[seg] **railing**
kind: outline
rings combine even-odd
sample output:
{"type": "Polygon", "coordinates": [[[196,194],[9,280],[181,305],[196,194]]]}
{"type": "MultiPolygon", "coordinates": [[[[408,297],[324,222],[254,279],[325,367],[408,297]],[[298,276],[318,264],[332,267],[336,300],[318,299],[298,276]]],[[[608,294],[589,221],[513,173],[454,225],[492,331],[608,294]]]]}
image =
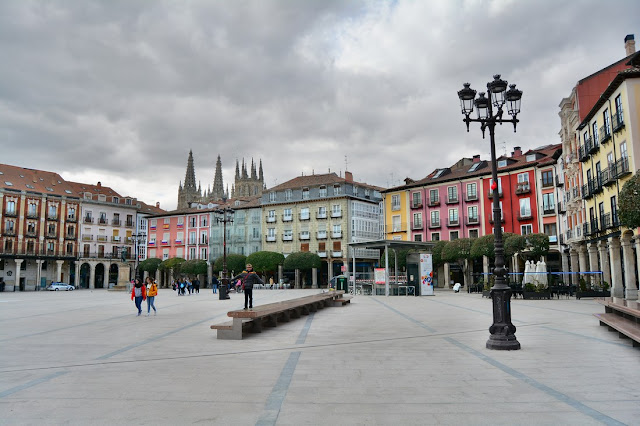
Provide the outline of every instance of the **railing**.
{"type": "Polygon", "coordinates": [[[68,240],[75,240],[76,238],[75,234],[66,234],[64,238],[68,240]]]}
{"type": "Polygon", "coordinates": [[[119,219],[113,219],[112,221],[112,225],[116,226],[120,226],[121,224],[121,220],[119,219]]]}
{"type": "Polygon", "coordinates": [[[591,229],[591,233],[594,234],[599,232],[599,222],[596,218],[591,220],[590,225],[591,229]]]}
{"type": "Polygon", "coordinates": [[[417,221],[413,222],[413,220],[411,223],[412,229],[416,230],[417,229],[423,229],[423,222],[421,221],[417,221]]]}
{"type": "Polygon", "coordinates": [[[456,196],[454,197],[447,197],[446,204],[455,204],[459,202],[459,198],[456,196]]]}
{"type": "Polygon", "coordinates": [[[467,224],[469,225],[478,224],[479,222],[479,217],[477,216],[467,216],[467,224]]]}
{"type": "Polygon", "coordinates": [[[412,204],[411,208],[416,209],[422,208],[423,206],[424,205],[420,202],[412,202],[412,204]]]}
{"type": "Polygon", "coordinates": [[[86,223],[94,223],[94,221],[93,217],[84,217],[83,222],[86,223]]]}
{"type": "Polygon", "coordinates": [[[332,211],[331,213],[331,217],[333,218],[337,218],[342,217],[342,211],[332,211]]]}
{"type": "Polygon", "coordinates": [[[472,201],[476,201],[478,200],[478,196],[477,192],[473,194],[468,194],[467,192],[466,196],[465,201],[469,202],[472,201]]]}
{"type": "Polygon", "coordinates": [[[591,187],[594,194],[596,194],[600,192],[602,192],[603,188],[602,187],[601,176],[598,174],[599,175],[591,179],[591,187]]]}
{"type": "Polygon", "coordinates": [[[107,218],[99,218],[98,221],[98,223],[103,225],[107,225],[109,222],[107,218]]]}
{"type": "Polygon", "coordinates": [[[625,127],[625,126],[622,109],[612,114],[612,127],[614,132],[617,132],[621,130],[625,127]]]}
{"type": "MultiPolygon", "coordinates": [[[[493,191],[491,188],[488,192],[488,198],[492,199],[493,197],[493,191]]],[[[499,189],[498,192],[498,197],[501,198],[503,197],[503,193],[501,189],[499,189]]]]}
{"type": "Polygon", "coordinates": [[[320,240],[323,239],[327,239],[327,232],[325,231],[318,231],[316,237],[316,239],[320,240]]]}
{"type": "Polygon", "coordinates": [[[3,213],[5,217],[17,217],[17,211],[15,210],[8,210],[3,213]]]}
{"type": "Polygon", "coordinates": [[[310,235],[307,231],[306,233],[302,232],[300,233],[299,234],[299,239],[302,240],[308,240],[310,239],[310,235]]]}
{"type": "Polygon", "coordinates": [[[36,237],[37,235],[36,231],[26,231],[25,235],[28,237],[36,237]]]}
{"type": "Polygon", "coordinates": [[[327,213],[325,212],[323,213],[316,213],[316,219],[327,219],[327,213]]]}
{"type": "Polygon", "coordinates": [[[268,242],[275,242],[276,240],[276,236],[270,235],[272,236],[269,235],[265,236],[265,241],[268,242]]]}
{"type": "Polygon", "coordinates": [[[556,187],[562,187],[564,185],[564,181],[563,179],[561,180],[559,176],[560,175],[556,175],[555,177],[555,181],[556,187]]]}
{"type": "Polygon", "coordinates": [[[427,205],[431,207],[440,205],[440,201],[439,198],[430,198],[427,205]]]}
{"type": "Polygon", "coordinates": [[[47,216],[47,220],[51,220],[53,221],[58,220],[59,216],[56,214],[48,214],[47,216]]]}
{"type": "Polygon", "coordinates": [[[277,221],[277,216],[275,215],[267,215],[266,218],[266,222],[269,223],[273,223],[277,221]]]}
{"type": "Polygon", "coordinates": [[[293,235],[289,235],[283,234],[282,236],[282,240],[285,241],[292,241],[293,239],[293,235]]]}
{"type": "Polygon", "coordinates": [[[590,223],[584,223],[582,226],[582,231],[584,236],[588,236],[591,235],[591,230],[589,224],[590,223]]]}
{"type": "Polygon", "coordinates": [[[600,133],[599,131],[600,137],[599,142],[600,144],[604,144],[608,142],[611,138],[611,133],[608,127],[609,126],[604,125],[600,127],[600,133]]]}
{"type": "Polygon", "coordinates": [[[290,216],[284,215],[286,216],[282,216],[282,222],[289,222],[293,220],[293,215],[288,215],[290,216]]]}
{"type": "Polygon", "coordinates": [[[600,146],[599,141],[597,138],[597,134],[596,137],[591,144],[589,152],[590,155],[595,153],[599,150],[600,146]]]}
{"type": "Polygon", "coordinates": [[[87,234],[82,234],[82,238],[81,236],[82,241],[93,241],[93,235],[87,234]]]}
{"type": "Polygon", "coordinates": [[[604,230],[610,228],[611,226],[611,215],[610,213],[606,213],[600,216],[600,229],[604,230]]]}
{"type": "Polygon", "coordinates": [[[556,212],[554,208],[554,206],[547,206],[545,209],[543,206],[543,215],[546,215],[555,214],[556,212]]]}
{"type": "Polygon", "coordinates": [[[530,211],[525,211],[524,213],[522,212],[518,213],[517,218],[518,221],[522,221],[531,220],[532,218],[532,212],[530,211]]]}
{"type": "Polygon", "coordinates": [[[566,213],[566,209],[564,205],[564,203],[558,202],[557,205],[557,209],[558,213],[566,213]]]}
{"type": "Polygon", "coordinates": [[[581,145],[578,149],[578,157],[581,163],[582,162],[586,162],[589,157],[588,153],[590,149],[590,146],[585,145],[581,145]]]}
{"type": "Polygon", "coordinates": [[[339,258],[342,257],[342,251],[332,251],[331,254],[331,256],[335,258],[339,258]]]}
{"type": "Polygon", "coordinates": [[[612,167],[608,167],[601,171],[601,182],[603,186],[607,186],[615,184],[615,165],[612,167]]]}
{"type": "Polygon", "coordinates": [[[101,242],[105,242],[108,241],[108,237],[105,235],[98,235],[97,237],[97,241],[101,242]]]}
{"type": "Polygon", "coordinates": [[[515,193],[518,195],[528,193],[530,192],[530,186],[528,182],[524,183],[518,183],[516,187],[515,193]]]}
{"type": "Polygon", "coordinates": [[[620,224],[617,211],[613,211],[611,215],[611,227],[615,228],[620,226],[620,224]]]}
{"type": "Polygon", "coordinates": [[[77,221],[77,217],[75,216],[67,216],[66,221],[69,222],[75,222],[77,221]]]}
{"type": "Polygon", "coordinates": [[[441,226],[440,220],[431,220],[429,224],[429,228],[440,228],[441,226]]]}
{"type": "MultiPolygon", "coordinates": [[[[174,244],[177,245],[183,245],[185,244],[183,240],[181,239],[174,239],[174,244]]],[[[195,240],[194,243],[195,245],[195,240]]]]}
{"type": "Polygon", "coordinates": [[[134,226],[134,222],[132,221],[126,221],[125,226],[128,227],[132,227],[134,226]]]}
{"type": "Polygon", "coordinates": [[[585,199],[589,199],[594,195],[593,192],[591,184],[591,181],[589,181],[589,182],[583,185],[582,188],[583,198],[585,199]]]}
{"type": "Polygon", "coordinates": [[[305,214],[301,213],[299,215],[299,220],[302,221],[306,220],[310,220],[310,214],[308,213],[305,214]]]}
{"type": "MultiPolygon", "coordinates": [[[[80,258],[93,258],[114,259],[122,259],[122,255],[117,253],[106,253],[84,252],[79,255],[80,258]]],[[[135,253],[131,252],[131,250],[127,250],[127,252],[125,256],[125,260],[135,260],[135,253]]]]}
{"type": "Polygon", "coordinates": [[[36,212],[28,212],[26,216],[27,218],[32,219],[37,219],[39,216],[40,215],[36,212]]]}
{"type": "MultiPolygon", "coordinates": [[[[493,225],[494,223],[495,222],[493,217],[493,213],[492,213],[489,220],[489,223],[493,225]]],[[[501,215],[500,220],[501,223],[505,223],[505,219],[503,215],[501,215]]]]}
{"type": "Polygon", "coordinates": [[[8,236],[14,236],[16,235],[15,230],[6,230],[1,234],[8,236]]]}
{"type": "Polygon", "coordinates": [[[459,226],[459,220],[458,218],[452,219],[454,218],[448,218],[448,222],[447,222],[449,227],[455,226],[459,226]]]}
{"type": "Polygon", "coordinates": [[[326,258],[327,256],[327,252],[325,251],[317,251],[317,255],[321,258],[326,258]]]}
{"type": "Polygon", "coordinates": [[[112,236],[112,242],[119,242],[121,241],[121,237],[119,236],[112,236]]]}
{"type": "Polygon", "coordinates": [[[573,235],[573,231],[571,229],[566,231],[566,237],[567,241],[571,240],[573,235]]]}
{"type": "Polygon", "coordinates": [[[331,236],[333,239],[337,239],[342,238],[342,231],[337,231],[339,232],[332,232],[331,236]]]}
{"type": "Polygon", "coordinates": [[[572,197],[576,199],[581,197],[581,188],[580,186],[576,186],[572,188],[572,197]]]}
{"type": "Polygon", "coordinates": [[[617,160],[615,164],[616,172],[615,178],[619,178],[631,173],[629,169],[629,162],[628,157],[623,157],[618,160],[617,160]]]}

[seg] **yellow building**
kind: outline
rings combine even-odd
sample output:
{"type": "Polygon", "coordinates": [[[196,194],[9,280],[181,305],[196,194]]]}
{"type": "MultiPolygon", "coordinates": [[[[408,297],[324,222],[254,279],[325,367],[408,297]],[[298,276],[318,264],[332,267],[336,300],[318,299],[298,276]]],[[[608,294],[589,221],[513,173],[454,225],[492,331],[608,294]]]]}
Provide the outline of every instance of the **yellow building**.
{"type": "Polygon", "coordinates": [[[619,72],[600,97],[598,101],[580,124],[577,129],[579,144],[578,157],[582,164],[582,194],[586,216],[583,226],[583,239],[582,244],[586,244],[588,258],[581,261],[580,272],[602,272],[602,274],[590,274],[591,282],[599,282],[598,277],[610,284],[613,297],[624,297],[633,300],[638,298],[637,276],[640,272],[635,265],[633,250],[634,231],[620,226],[618,216],[618,202],[620,192],[624,184],[640,166],[640,56],[634,55],[629,64],[634,67],[619,72]]]}
{"type": "Polygon", "coordinates": [[[391,189],[382,193],[384,206],[384,221],[385,219],[384,233],[385,239],[394,240],[403,240],[410,241],[409,216],[409,192],[405,189],[391,189]]]}

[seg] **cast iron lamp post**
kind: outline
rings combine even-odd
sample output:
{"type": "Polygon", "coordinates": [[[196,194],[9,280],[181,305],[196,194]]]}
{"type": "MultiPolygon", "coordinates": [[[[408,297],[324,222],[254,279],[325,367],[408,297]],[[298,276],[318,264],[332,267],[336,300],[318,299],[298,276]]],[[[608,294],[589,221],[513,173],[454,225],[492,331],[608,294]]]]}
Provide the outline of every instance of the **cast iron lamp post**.
{"type": "Polygon", "coordinates": [[[487,98],[482,91],[476,99],[476,91],[470,88],[470,83],[465,83],[463,89],[458,92],[465,123],[469,132],[469,122],[481,122],[481,130],[484,138],[486,129],[489,129],[491,149],[493,210],[494,230],[495,262],[494,274],[495,278],[495,283],[491,290],[491,295],[493,306],[493,323],[489,329],[490,337],[486,344],[487,349],[504,350],[515,350],[520,349],[520,345],[515,336],[516,327],[512,324],[510,307],[511,289],[506,283],[505,277],[507,273],[505,264],[501,222],[501,211],[499,203],[497,167],[495,147],[495,137],[494,133],[496,124],[513,123],[515,133],[518,121],[517,115],[520,111],[520,104],[522,91],[516,89],[514,84],[510,85],[507,91],[507,81],[501,80],[499,75],[494,75],[494,80],[487,84],[487,98]],[[507,112],[513,118],[503,119],[503,108],[507,102],[507,112]],[[477,118],[469,118],[475,104],[477,111],[477,118]],[[494,115],[493,106],[497,109],[494,115]]]}
{"type": "Polygon", "coordinates": [[[131,237],[134,244],[135,266],[135,278],[140,280],[140,273],[138,269],[139,259],[139,244],[146,241],[146,233],[142,232],[137,234],[133,234],[131,237]]]}
{"type": "Polygon", "coordinates": [[[223,260],[222,275],[219,288],[219,300],[229,299],[228,292],[228,279],[227,274],[226,251],[226,223],[233,223],[233,218],[234,210],[226,206],[226,197],[223,197],[222,201],[223,203],[222,207],[215,210],[215,218],[217,223],[223,223],[223,260]]]}

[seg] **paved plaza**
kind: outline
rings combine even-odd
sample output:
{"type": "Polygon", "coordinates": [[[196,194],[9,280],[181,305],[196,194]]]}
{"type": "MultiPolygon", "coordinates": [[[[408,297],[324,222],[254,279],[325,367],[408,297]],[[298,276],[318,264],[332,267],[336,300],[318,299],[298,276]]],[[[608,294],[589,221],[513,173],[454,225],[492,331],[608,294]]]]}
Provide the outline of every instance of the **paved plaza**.
{"type": "MultiPolygon", "coordinates": [[[[513,320],[522,349],[518,351],[492,351],[485,349],[492,313],[491,301],[478,295],[437,290],[434,297],[356,296],[348,306],[325,309],[237,341],[219,340],[209,325],[225,321],[227,311],[243,307],[243,295],[231,294],[231,300],[220,301],[206,289],[198,295],[179,297],[171,290],[161,290],[157,299],[158,315],[137,317],[129,293],[99,291],[0,293],[0,424],[193,424],[263,425],[344,424],[373,425],[446,424],[636,424],[640,423],[640,350],[600,325],[592,314],[605,311],[593,299],[521,300],[512,301],[513,320]]],[[[311,294],[319,290],[255,290],[255,304],[264,304],[311,294]]]]}

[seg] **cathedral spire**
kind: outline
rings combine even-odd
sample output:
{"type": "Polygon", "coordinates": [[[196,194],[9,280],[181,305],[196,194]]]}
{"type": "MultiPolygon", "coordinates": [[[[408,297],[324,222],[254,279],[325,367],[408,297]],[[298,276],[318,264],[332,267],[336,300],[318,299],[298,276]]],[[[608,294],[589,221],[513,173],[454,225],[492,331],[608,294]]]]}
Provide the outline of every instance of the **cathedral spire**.
{"type": "Polygon", "coordinates": [[[263,169],[262,165],[262,161],[260,158],[259,165],[259,176],[258,178],[260,182],[264,182],[263,169]]]}
{"type": "Polygon", "coordinates": [[[253,159],[252,157],[251,164],[251,179],[257,179],[257,176],[255,164],[253,159]]]}
{"type": "Polygon", "coordinates": [[[216,163],[216,167],[211,196],[215,201],[221,200],[224,194],[224,189],[222,173],[221,158],[219,154],[216,163]]]}
{"type": "Polygon", "coordinates": [[[192,151],[190,149],[189,153],[184,183],[180,182],[178,193],[178,199],[177,208],[180,209],[189,207],[191,203],[197,203],[201,201],[202,197],[201,186],[196,186],[196,182],[193,157],[192,151]]]}
{"type": "Polygon", "coordinates": [[[184,189],[191,189],[196,190],[196,183],[194,166],[193,161],[193,155],[191,150],[190,150],[188,158],[187,168],[186,171],[184,183],[184,189]]]}
{"type": "Polygon", "coordinates": [[[239,162],[237,158],[236,161],[236,165],[235,178],[236,180],[240,178],[239,162]]]}

